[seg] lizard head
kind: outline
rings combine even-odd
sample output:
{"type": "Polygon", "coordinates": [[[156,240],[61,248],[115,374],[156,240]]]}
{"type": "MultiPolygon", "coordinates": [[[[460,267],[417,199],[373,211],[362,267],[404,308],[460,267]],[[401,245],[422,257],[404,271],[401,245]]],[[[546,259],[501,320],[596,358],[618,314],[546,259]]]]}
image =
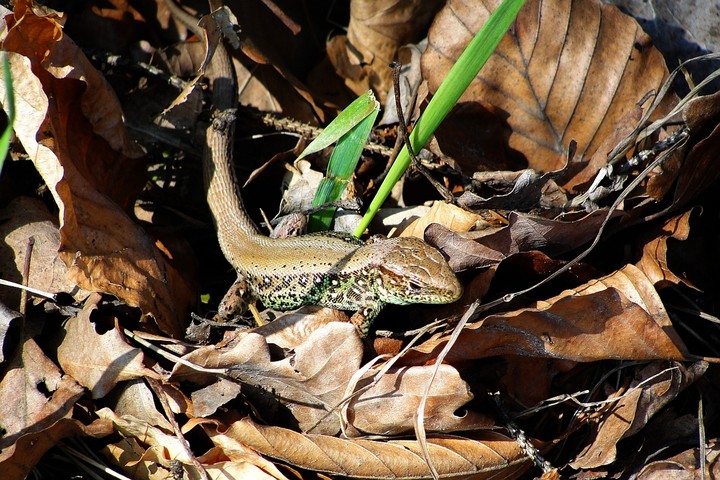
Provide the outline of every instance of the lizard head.
{"type": "Polygon", "coordinates": [[[380,299],[387,303],[401,305],[416,303],[441,304],[455,302],[461,295],[463,290],[462,286],[442,255],[439,251],[419,239],[411,237],[404,237],[390,239],[383,241],[386,251],[382,258],[382,262],[377,266],[378,275],[375,281],[375,288],[380,299]]]}

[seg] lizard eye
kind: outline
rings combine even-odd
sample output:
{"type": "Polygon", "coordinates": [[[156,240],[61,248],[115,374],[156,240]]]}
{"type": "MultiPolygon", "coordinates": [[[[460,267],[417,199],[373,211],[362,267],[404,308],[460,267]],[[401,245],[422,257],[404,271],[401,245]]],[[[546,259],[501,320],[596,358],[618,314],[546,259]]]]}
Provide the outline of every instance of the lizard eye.
{"type": "Polygon", "coordinates": [[[408,284],[409,289],[413,290],[418,291],[422,289],[422,286],[418,283],[411,281],[408,284]]]}

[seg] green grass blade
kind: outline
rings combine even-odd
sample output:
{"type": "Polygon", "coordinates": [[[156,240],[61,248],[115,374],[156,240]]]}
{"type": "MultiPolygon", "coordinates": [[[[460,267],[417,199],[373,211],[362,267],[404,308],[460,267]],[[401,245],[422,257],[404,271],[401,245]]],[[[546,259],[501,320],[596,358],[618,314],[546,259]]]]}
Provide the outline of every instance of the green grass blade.
{"type": "Polygon", "coordinates": [[[2,75],[6,94],[6,98],[2,99],[2,104],[8,118],[8,125],[0,137],[0,174],[2,171],[5,160],[9,151],[9,147],[12,134],[15,117],[15,104],[14,93],[7,52],[0,52],[0,62],[2,65],[2,75]]]}
{"type": "MultiPolygon", "coordinates": [[[[342,194],[351,178],[378,114],[380,105],[376,104],[372,112],[340,138],[332,153],[325,178],[321,182],[312,203],[314,207],[339,200],[342,194]]],[[[309,231],[327,230],[330,226],[336,209],[332,207],[312,214],[309,220],[309,231]]]]}
{"type": "MultiPolygon", "coordinates": [[[[417,122],[410,136],[410,143],[416,153],[424,146],[467,88],[482,67],[487,61],[516,17],[525,0],[505,0],[498,7],[468,45],[451,69],[417,122]]],[[[391,168],[370,205],[367,212],[354,232],[354,236],[361,236],[380,207],[389,195],[393,186],[407,169],[411,160],[406,148],[403,148],[391,168]]]]}
{"type": "Polygon", "coordinates": [[[359,123],[379,107],[372,91],[369,91],[359,97],[344,109],[305,149],[297,159],[297,161],[308,155],[319,151],[337,141],[359,123]]]}

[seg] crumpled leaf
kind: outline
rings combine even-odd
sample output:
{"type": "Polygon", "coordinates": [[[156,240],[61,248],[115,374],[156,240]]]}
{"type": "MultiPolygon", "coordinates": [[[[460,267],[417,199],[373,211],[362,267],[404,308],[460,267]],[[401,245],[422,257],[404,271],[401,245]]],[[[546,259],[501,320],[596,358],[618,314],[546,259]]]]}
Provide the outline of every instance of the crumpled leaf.
{"type": "MultiPolygon", "coordinates": [[[[429,468],[416,440],[375,441],[358,439],[350,440],[322,435],[302,434],[283,428],[259,425],[246,418],[233,423],[224,433],[262,454],[303,468],[337,475],[375,479],[408,478],[431,478],[429,468]]],[[[499,433],[485,431],[466,438],[455,436],[432,437],[427,439],[431,459],[441,477],[458,477],[478,479],[502,479],[517,478],[529,465],[529,460],[515,441],[499,433]]]]}
{"type": "MultiPolygon", "coordinates": [[[[597,210],[574,221],[567,219],[561,221],[512,212],[508,215],[508,226],[493,227],[470,233],[457,233],[436,224],[430,225],[425,232],[426,239],[442,251],[448,258],[448,263],[453,270],[458,271],[497,264],[512,254],[534,250],[539,250],[549,255],[558,255],[577,248],[593,240],[600,226],[607,216],[607,210],[597,210]]],[[[614,212],[613,215],[621,215],[623,212],[614,212]]]]}
{"type": "MultiPolygon", "coordinates": [[[[127,438],[105,448],[109,457],[114,459],[132,478],[164,479],[170,477],[177,466],[181,466],[191,479],[207,478],[198,472],[188,450],[183,444],[183,440],[174,435],[131,416],[119,416],[106,407],[96,412],[99,417],[111,421],[119,433],[127,438]]],[[[274,479],[285,480],[284,476],[268,461],[246,448],[242,455],[229,449],[226,453],[213,448],[196,459],[205,467],[211,479],[241,478],[246,479],[274,479]],[[233,474],[238,476],[228,477],[233,474]]]]}
{"type": "Polygon", "coordinates": [[[602,420],[590,423],[594,430],[594,441],[585,445],[582,451],[570,464],[574,469],[591,469],[610,464],[616,459],[617,449],[617,442],[640,431],[654,414],[672,400],[683,390],[704,373],[708,366],[706,362],[700,362],[688,368],[679,363],[655,362],[637,369],[636,378],[630,386],[631,390],[623,388],[609,395],[608,399],[620,398],[602,413],[602,420]]]}
{"type": "MultiPolygon", "coordinates": [[[[521,10],[514,25],[461,99],[465,102],[476,101],[491,106],[504,118],[510,128],[508,141],[511,148],[523,154],[531,168],[546,172],[562,169],[567,160],[570,141],[574,139],[578,143],[574,162],[582,162],[591,157],[603,140],[615,130],[627,111],[633,108],[647,92],[658,89],[667,73],[664,61],[647,36],[632,18],[623,14],[615,7],[596,1],[529,0],[521,10]]],[[[500,2],[455,0],[449,2],[436,17],[429,34],[429,46],[422,58],[423,72],[433,93],[465,46],[500,2]]]]}
{"type": "Polygon", "coordinates": [[[9,53],[16,90],[18,118],[14,130],[51,191],[60,211],[61,257],[69,266],[72,279],[84,289],[112,294],[155,318],[161,329],[174,335],[181,335],[181,323],[193,298],[192,280],[176,271],[170,260],[172,256],[160,242],[150,238],[128,215],[145,177],[139,148],[129,140],[122,122],[122,112],[112,90],[75,44],[62,33],[60,24],[54,16],[36,17],[27,3],[20,1],[15,3],[15,13],[3,19],[11,26],[2,42],[9,53]]]}
{"type": "MultiPolygon", "coordinates": [[[[666,459],[653,461],[644,466],[634,477],[638,480],[663,480],[667,479],[688,480],[703,478],[701,473],[698,468],[701,451],[699,447],[693,447],[666,459]]],[[[705,451],[705,461],[706,469],[704,474],[704,478],[720,478],[720,447],[717,438],[709,441],[705,451]]]]}
{"type": "MultiPolygon", "coordinates": [[[[413,426],[412,419],[431,379],[435,366],[415,366],[409,367],[392,368],[385,374],[369,389],[352,400],[347,415],[352,427],[363,433],[382,435],[398,435],[409,432],[413,426]]],[[[451,431],[490,428],[494,425],[493,419],[469,410],[462,415],[455,414],[474,398],[468,386],[454,367],[442,364],[433,382],[426,401],[424,424],[427,431],[451,431]]],[[[366,379],[358,387],[368,383],[370,379],[366,379]]],[[[351,435],[346,428],[345,435],[351,435]]]]}
{"type": "MultiPolygon", "coordinates": [[[[48,293],[72,292],[76,285],[68,279],[68,268],[57,255],[60,244],[60,235],[56,223],[57,221],[40,200],[27,197],[16,197],[0,212],[0,236],[8,248],[0,248],[0,269],[3,279],[18,283],[22,282],[21,274],[30,248],[28,242],[32,238],[30,269],[27,281],[28,286],[48,293]]],[[[0,290],[0,300],[14,308],[19,308],[20,290],[5,288],[0,290]]],[[[81,301],[87,292],[73,292],[76,299],[81,301]]]]}
{"type": "Polygon", "coordinates": [[[78,315],[68,320],[65,327],[66,334],[58,350],[58,361],[65,372],[71,375],[82,385],[90,389],[93,398],[102,398],[119,382],[137,378],[149,377],[158,379],[159,375],[143,365],[143,354],[140,349],[131,347],[116,328],[109,328],[104,334],[97,331],[101,328],[106,328],[93,321],[92,316],[97,310],[97,304],[100,300],[100,294],[92,294],[87,300],[83,309],[78,315]]]}
{"type": "Polygon", "coordinates": [[[406,44],[418,41],[442,3],[438,1],[407,1],[385,0],[381,2],[375,1],[354,1],[350,3],[350,20],[346,36],[338,35],[329,40],[327,47],[328,57],[340,77],[344,78],[348,87],[357,95],[368,89],[375,91],[380,103],[384,103],[386,95],[392,84],[392,71],[387,65],[395,59],[398,49],[406,44]]]}
{"type": "Polygon", "coordinates": [[[62,373],[44,353],[33,339],[27,339],[16,352],[0,383],[0,431],[4,432],[0,438],[0,467],[5,478],[25,478],[33,467],[46,452],[63,438],[76,435],[93,435],[99,437],[110,434],[112,430],[106,422],[96,422],[87,426],[72,418],[73,408],[78,399],[83,395],[84,389],[71,377],[62,373]]]}
{"type": "MultiPolygon", "coordinates": [[[[635,360],[683,360],[687,350],[675,331],[656,291],[640,270],[630,264],[609,275],[564,292],[550,299],[536,302],[535,306],[485,317],[480,323],[471,323],[463,330],[446,359],[449,363],[506,354],[554,358],[585,362],[612,359],[635,360]]],[[[447,336],[436,335],[408,352],[400,362],[415,364],[433,358],[445,345],[447,336]]]]}
{"type": "MultiPolygon", "coordinates": [[[[263,401],[271,402],[282,401],[295,417],[302,431],[314,427],[316,432],[333,434],[339,432],[339,422],[336,415],[328,415],[332,408],[338,406],[344,395],[345,389],[352,376],[359,368],[362,357],[362,343],[354,332],[354,327],[348,323],[333,322],[320,327],[310,334],[305,342],[296,347],[295,353],[281,360],[273,361],[269,346],[264,338],[256,333],[241,333],[226,346],[218,348],[211,346],[198,349],[183,357],[188,361],[207,368],[227,368],[231,377],[246,384],[265,390],[270,388],[274,395],[261,397],[263,401]]],[[[196,374],[183,365],[177,365],[173,371],[172,378],[176,380],[192,380],[208,384],[207,378],[196,374]]]]}
{"type": "Polygon", "coordinates": [[[678,175],[677,184],[672,204],[682,207],[695,198],[720,177],[720,168],[716,153],[720,147],[720,128],[718,124],[720,117],[720,91],[711,95],[698,97],[690,101],[683,112],[683,117],[690,129],[691,141],[694,143],[687,153],[678,175]]]}
{"type": "MultiPolygon", "coordinates": [[[[226,368],[229,376],[256,389],[239,389],[255,403],[260,403],[266,408],[279,401],[290,411],[301,430],[316,433],[335,434],[340,431],[340,419],[342,402],[356,391],[368,385],[370,378],[361,379],[356,386],[353,377],[360,367],[362,356],[362,344],[350,323],[331,322],[316,329],[297,345],[287,344],[287,337],[277,337],[291,352],[281,359],[273,359],[267,339],[255,333],[242,333],[223,347],[203,347],[189,354],[184,359],[207,368],[226,368]],[[272,390],[272,395],[261,393],[272,390]]],[[[390,369],[380,380],[351,401],[346,418],[350,424],[345,430],[387,435],[413,431],[412,417],[429,378],[430,367],[419,366],[410,368],[390,369]]],[[[472,399],[468,387],[453,366],[444,366],[437,375],[427,401],[426,412],[429,430],[443,431],[491,426],[494,422],[474,412],[459,417],[455,412],[472,399]]],[[[227,394],[223,382],[192,372],[185,366],[177,365],[171,377],[176,380],[192,380],[198,383],[211,385],[202,389],[200,406],[212,405],[216,408],[234,397],[227,394]]]]}
{"type": "Polygon", "coordinates": [[[654,229],[651,239],[642,246],[643,255],[636,264],[657,288],[662,288],[668,284],[678,284],[682,283],[689,284],[688,280],[678,277],[670,268],[668,256],[669,243],[670,239],[681,241],[687,240],[690,233],[690,219],[693,213],[692,209],[682,214],[669,219],[658,229],[654,229]]]}

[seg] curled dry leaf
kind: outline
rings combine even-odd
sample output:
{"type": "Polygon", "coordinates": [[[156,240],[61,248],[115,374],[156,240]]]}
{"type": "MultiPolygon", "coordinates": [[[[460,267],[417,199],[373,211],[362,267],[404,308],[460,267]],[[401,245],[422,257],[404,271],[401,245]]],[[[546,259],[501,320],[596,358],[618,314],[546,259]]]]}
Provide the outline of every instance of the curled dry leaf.
{"type": "MultiPolygon", "coordinates": [[[[185,471],[189,473],[189,478],[205,478],[197,470],[183,440],[157,427],[148,424],[131,416],[119,416],[106,407],[96,412],[99,417],[111,421],[119,433],[126,438],[105,448],[108,455],[133,478],[173,478],[172,472],[177,464],[181,465],[185,471]]],[[[240,459],[228,461],[228,457],[239,457],[231,452],[221,453],[216,449],[212,449],[197,459],[204,467],[212,479],[236,478],[259,479],[285,479],[275,467],[258,455],[248,452],[240,459]],[[232,474],[238,475],[232,478],[232,474]]]]}
{"type": "MultiPolygon", "coordinates": [[[[31,250],[29,274],[27,280],[27,286],[51,293],[72,291],[76,286],[68,277],[68,268],[57,255],[60,244],[60,235],[57,225],[57,220],[40,200],[27,197],[19,197],[12,200],[0,213],[0,236],[8,247],[0,249],[0,269],[3,279],[20,283],[25,262],[31,250]],[[32,247],[28,246],[32,238],[32,247]]],[[[0,298],[5,304],[19,309],[20,293],[19,289],[1,289],[0,298]]],[[[88,292],[78,292],[74,294],[77,300],[82,300],[88,292]]]]}
{"type": "MultiPolygon", "coordinates": [[[[259,425],[246,418],[232,424],[225,433],[260,453],[306,469],[344,476],[375,479],[412,478],[430,478],[430,472],[417,441],[394,440],[385,442],[355,439],[351,440],[322,435],[302,434],[283,428],[259,425]]],[[[476,479],[498,479],[515,478],[529,467],[530,461],[522,451],[516,441],[498,433],[486,431],[473,435],[473,439],[454,436],[427,438],[431,460],[441,477],[466,477],[476,479]]]]}
{"type": "MultiPolygon", "coordinates": [[[[461,415],[457,414],[473,397],[468,385],[460,376],[454,367],[442,364],[433,381],[434,366],[401,367],[397,369],[392,369],[381,377],[371,388],[352,400],[347,414],[349,423],[356,429],[366,434],[389,435],[399,435],[413,430],[413,419],[419,403],[425,393],[428,382],[432,380],[432,384],[426,400],[425,413],[425,427],[427,431],[443,432],[490,428],[495,424],[491,418],[468,410],[461,415]]],[[[367,378],[358,388],[371,381],[367,378]]]]}
{"type": "Polygon", "coordinates": [[[720,148],[720,91],[712,95],[695,98],[687,106],[683,112],[683,117],[690,128],[691,140],[694,144],[688,151],[679,173],[673,204],[679,207],[685,205],[704,191],[720,177],[719,159],[716,153],[720,148]]]}
{"type": "MultiPolygon", "coordinates": [[[[296,347],[294,352],[281,360],[273,360],[266,339],[256,333],[241,333],[224,348],[203,347],[185,356],[185,359],[203,367],[214,368],[226,368],[229,376],[243,383],[265,390],[271,390],[275,395],[262,397],[266,401],[276,402],[281,401],[288,408],[297,421],[300,429],[305,430],[312,428],[317,432],[335,434],[340,428],[337,415],[330,412],[339,405],[344,395],[347,384],[360,366],[363,351],[362,344],[350,323],[333,322],[319,328],[309,335],[307,339],[296,347]]],[[[199,383],[208,383],[207,377],[195,374],[183,365],[177,365],[173,371],[172,377],[177,380],[193,380],[199,383]]]]}
{"type": "Polygon", "coordinates": [[[687,240],[690,234],[690,219],[693,213],[692,209],[680,215],[670,218],[660,227],[650,232],[650,239],[642,247],[642,256],[637,265],[654,285],[658,288],[662,288],[668,284],[688,283],[688,281],[677,276],[670,268],[668,257],[669,239],[681,241],[687,240]]]}
{"type": "Polygon", "coordinates": [[[91,318],[100,299],[100,294],[92,294],[87,300],[83,309],[78,315],[68,320],[65,326],[66,335],[58,349],[58,361],[65,372],[71,375],[82,385],[91,390],[92,398],[102,398],[119,382],[142,377],[159,378],[159,375],[144,366],[143,361],[144,357],[141,350],[130,346],[118,330],[112,324],[106,332],[99,334],[98,329],[107,328],[94,323],[91,318]]]}
{"type": "Polygon", "coordinates": [[[122,112],[112,90],[75,44],[62,33],[57,18],[51,15],[43,17],[35,16],[28,3],[21,1],[15,3],[15,13],[4,18],[9,28],[2,42],[9,55],[17,103],[16,133],[51,191],[60,211],[61,257],[69,266],[72,279],[85,290],[111,293],[156,319],[161,329],[173,335],[181,335],[181,322],[193,298],[192,282],[174,268],[166,247],[148,236],[128,215],[145,177],[139,149],[130,141],[122,123],[122,112]]]}
{"type": "Polygon", "coordinates": [[[641,430],[655,413],[672,400],[684,389],[705,373],[708,366],[706,362],[700,362],[688,367],[676,362],[654,362],[637,369],[635,381],[630,385],[630,389],[623,388],[607,397],[609,401],[617,398],[617,402],[610,403],[601,414],[602,418],[598,423],[592,422],[591,427],[594,431],[594,440],[586,445],[578,456],[569,464],[575,469],[591,469],[610,464],[617,458],[617,442],[634,434],[641,430]]]}
{"type": "MultiPolygon", "coordinates": [[[[508,216],[508,225],[500,228],[489,228],[476,232],[462,234],[451,231],[439,225],[430,225],[426,231],[426,236],[429,242],[435,245],[449,257],[448,264],[456,271],[495,265],[515,253],[539,250],[549,255],[558,255],[580,247],[594,239],[600,226],[607,216],[607,210],[597,210],[575,221],[547,219],[513,212],[508,216]]],[[[613,212],[614,217],[622,212],[613,212]]]]}
{"type": "Polygon", "coordinates": [[[483,225],[487,223],[478,215],[453,205],[443,202],[438,201],[433,203],[432,207],[423,216],[412,221],[412,223],[402,230],[401,236],[413,236],[423,239],[425,238],[424,232],[430,224],[436,223],[441,225],[446,228],[455,232],[466,232],[472,229],[478,229],[478,224],[483,225]]]}
{"type": "MultiPolygon", "coordinates": [[[[650,39],[631,17],[624,15],[615,7],[596,0],[528,0],[520,11],[515,23],[463,96],[460,102],[482,102],[496,111],[509,124],[509,146],[524,155],[530,167],[546,172],[562,169],[567,160],[570,141],[574,139],[577,143],[575,161],[580,162],[590,158],[604,139],[618,128],[618,124],[646,93],[657,89],[668,74],[662,56],[652,45],[650,39]]],[[[422,58],[423,71],[431,92],[435,92],[451,66],[500,1],[451,0],[437,16],[430,30],[428,48],[422,58]]]]}
{"type": "Polygon", "coordinates": [[[692,480],[700,478],[720,478],[720,445],[717,439],[709,441],[704,450],[705,455],[704,464],[699,460],[703,450],[697,447],[690,448],[678,454],[663,460],[657,460],[649,463],[642,468],[635,477],[638,480],[661,480],[665,479],[688,480],[692,480]],[[701,473],[697,465],[705,465],[705,471],[701,473]]]}
{"type": "MultiPolygon", "coordinates": [[[[620,270],[544,301],[540,301],[533,307],[506,313],[490,315],[477,324],[469,324],[460,335],[445,361],[452,362],[508,354],[563,359],[584,362],[612,359],[631,360],[684,360],[686,348],[674,330],[660,299],[652,284],[635,266],[627,265],[620,270]]],[[[401,361],[414,364],[434,357],[444,346],[447,336],[437,335],[409,352],[401,361]]]]}
{"type": "Polygon", "coordinates": [[[398,49],[406,44],[418,41],[427,29],[429,24],[442,2],[435,0],[430,1],[414,0],[408,1],[384,0],[382,1],[354,1],[350,3],[351,10],[347,36],[336,36],[327,43],[328,56],[339,76],[345,79],[347,85],[357,96],[370,89],[374,91],[380,103],[384,103],[386,95],[392,84],[392,71],[387,65],[396,59],[398,49]]]}
{"type": "Polygon", "coordinates": [[[68,375],[62,374],[53,362],[47,357],[33,339],[27,339],[17,350],[0,383],[0,429],[4,433],[0,438],[0,464],[5,478],[25,478],[45,453],[63,438],[78,435],[92,435],[98,437],[111,434],[113,428],[106,422],[99,421],[85,427],[80,421],[72,418],[73,407],[85,390],[68,375]]]}

